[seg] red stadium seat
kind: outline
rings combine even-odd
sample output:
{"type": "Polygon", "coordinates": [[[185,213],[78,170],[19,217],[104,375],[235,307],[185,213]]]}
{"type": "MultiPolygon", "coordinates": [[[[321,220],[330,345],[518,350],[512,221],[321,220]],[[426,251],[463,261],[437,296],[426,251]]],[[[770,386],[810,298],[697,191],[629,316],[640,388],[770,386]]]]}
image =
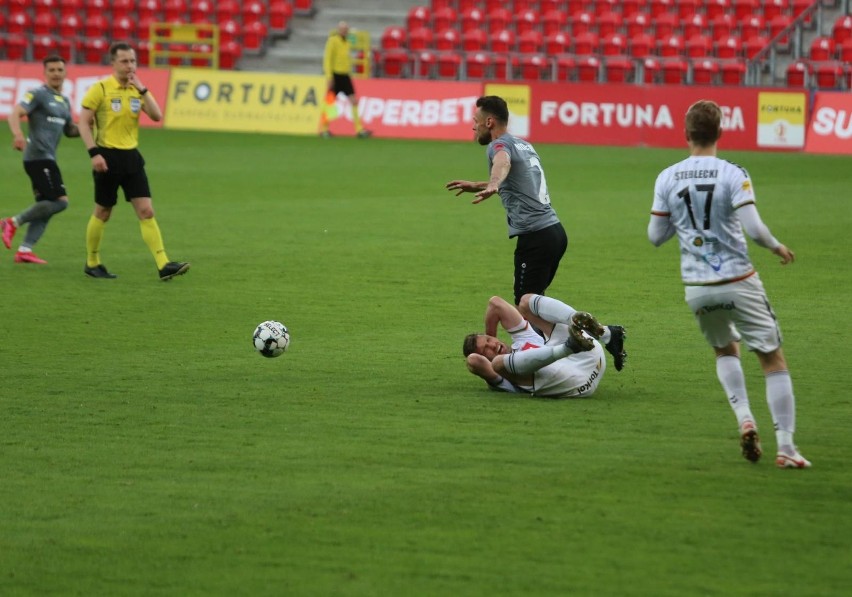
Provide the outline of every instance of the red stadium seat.
{"type": "Polygon", "coordinates": [[[688,38],[685,42],[685,51],[687,56],[694,59],[704,58],[712,55],[713,44],[711,38],[705,35],[698,34],[688,38]]]}
{"type": "Polygon", "coordinates": [[[693,74],[692,83],[698,85],[715,85],[718,81],[719,65],[716,61],[709,59],[702,59],[692,63],[693,74]]]}
{"type": "Polygon", "coordinates": [[[111,3],[110,13],[113,20],[125,17],[135,17],[135,7],[136,3],[132,0],[112,0],[111,3]]]}
{"type": "Polygon", "coordinates": [[[240,4],[234,0],[220,0],[215,4],[216,18],[217,22],[230,21],[236,21],[241,17],[240,4]]]}
{"type": "Polygon", "coordinates": [[[732,14],[732,10],[731,0],[704,0],[705,14],[707,19],[711,21],[720,15],[727,14],[732,14]]]}
{"type": "Polygon", "coordinates": [[[653,84],[661,82],[662,68],[661,62],[656,57],[647,57],[642,62],[643,75],[642,78],[644,83],[649,84],[653,84]]]}
{"type": "Polygon", "coordinates": [[[852,15],[843,15],[836,20],[832,28],[832,37],[836,45],[839,45],[852,38],[852,15]]]}
{"type": "Polygon", "coordinates": [[[556,81],[570,81],[577,78],[577,67],[575,58],[571,55],[564,54],[556,57],[555,58],[556,81]]]}
{"type": "Polygon", "coordinates": [[[534,54],[530,55],[525,55],[520,57],[520,66],[521,78],[528,81],[538,81],[551,79],[551,67],[549,62],[546,57],[540,54],[534,54]]]}
{"type": "Polygon", "coordinates": [[[32,57],[34,61],[40,61],[50,55],[58,53],[59,45],[56,39],[50,35],[36,35],[32,40],[32,57]]]}
{"type": "Polygon", "coordinates": [[[466,52],[475,52],[487,49],[488,39],[488,35],[484,29],[471,29],[461,34],[461,48],[466,52]]]}
{"type": "Polygon", "coordinates": [[[108,0],[84,0],[84,13],[87,18],[94,16],[105,16],[109,9],[109,4],[108,0]]]}
{"type": "Polygon", "coordinates": [[[786,69],[786,81],[787,87],[803,88],[808,86],[810,75],[810,68],[807,62],[800,59],[789,64],[786,69]]]}
{"type": "Polygon", "coordinates": [[[48,12],[44,13],[40,13],[35,16],[32,23],[32,33],[37,36],[52,35],[55,33],[58,27],[58,21],[56,15],[53,13],[48,12]]]}
{"type": "Polygon", "coordinates": [[[461,31],[464,33],[475,30],[485,32],[486,28],[485,14],[484,11],[478,8],[471,8],[461,14],[461,31]]]}
{"type": "Polygon", "coordinates": [[[814,66],[814,71],[816,86],[821,89],[838,89],[843,87],[844,81],[844,67],[839,61],[823,62],[814,66]]]}
{"type": "MultiPolygon", "coordinates": [[[[225,43],[233,41],[240,42],[242,37],[242,32],[239,24],[234,20],[227,20],[218,22],[220,37],[220,43],[225,43]]],[[[239,60],[242,56],[242,51],[236,59],[239,60]]]]}
{"type": "Polygon", "coordinates": [[[491,36],[490,49],[493,52],[509,52],[514,50],[515,44],[515,36],[514,32],[508,29],[505,29],[495,33],[491,36]]]}
{"type": "Polygon", "coordinates": [[[456,29],[448,28],[437,33],[433,42],[435,49],[441,51],[456,51],[460,48],[461,42],[461,35],[456,29]]]}
{"type": "Polygon", "coordinates": [[[545,36],[564,31],[568,23],[568,17],[567,13],[561,10],[552,10],[546,13],[545,13],[542,19],[542,32],[545,36]]]}
{"type": "Polygon", "coordinates": [[[620,13],[612,12],[606,12],[598,16],[596,20],[597,24],[597,33],[602,38],[617,32],[621,30],[623,25],[623,20],[620,13]]]}
{"type": "Polygon", "coordinates": [[[646,13],[638,12],[627,17],[624,21],[626,35],[631,38],[641,33],[646,33],[651,30],[651,21],[649,16],[646,13]]]}
{"type": "Polygon", "coordinates": [[[379,62],[382,75],[386,77],[402,77],[409,62],[409,55],[406,50],[397,47],[382,51],[379,55],[379,62]]]}
{"type": "Polygon", "coordinates": [[[729,35],[721,38],[716,41],[715,54],[718,58],[727,58],[725,59],[739,58],[742,53],[742,43],[739,37],[734,35],[729,35]]]}
{"type": "MultiPolygon", "coordinates": [[[[107,37],[107,33],[109,26],[108,22],[105,16],[101,15],[91,15],[86,17],[83,24],[83,33],[86,38],[103,38],[107,37]]],[[[87,63],[92,61],[87,59],[87,63]]]]}
{"type": "MultiPolygon", "coordinates": [[[[242,21],[244,27],[249,24],[258,21],[263,22],[265,25],[267,12],[266,5],[260,0],[250,0],[243,3],[241,11],[242,21]]],[[[184,0],[167,0],[173,2],[184,2],[184,0]]],[[[185,16],[186,10],[184,7],[183,13],[185,16]]]]}
{"type": "MultiPolygon", "coordinates": [[[[445,7],[450,7],[454,8],[456,5],[456,0],[431,0],[430,4],[432,11],[438,10],[445,7]]],[[[502,0],[498,0],[498,2],[502,2],[502,0]]]]}
{"type": "Polygon", "coordinates": [[[565,32],[557,32],[550,35],[545,36],[544,41],[544,50],[547,55],[553,56],[567,52],[570,46],[570,38],[565,32]]]}
{"type": "Polygon", "coordinates": [[[61,16],[58,28],[60,36],[65,39],[77,38],[82,27],[82,18],[73,13],[69,13],[61,16]]]}
{"type": "Polygon", "coordinates": [[[219,55],[219,65],[221,69],[233,69],[241,58],[242,52],[241,44],[234,40],[222,43],[220,38],[219,55]]]}
{"type": "Polygon", "coordinates": [[[659,40],[672,35],[676,33],[680,25],[680,23],[676,15],[669,13],[663,13],[651,19],[654,29],[654,34],[657,40],[659,40]]]}
{"type": "Polygon", "coordinates": [[[740,35],[743,40],[745,40],[758,35],[763,35],[766,28],[764,19],[759,15],[752,15],[740,20],[740,35]]]}
{"type": "Polygon", "coordinates": [[[515,78],[519,68],[519,60],[516,54],[510,53],[493,54],[493,78],[500,80],[505,80],[515,78]]]}
{"type": "Polygon", "coordinates": [[[831,37],[823,36],[818,36],[812,40],[809,51],[808,56],[811,61],[824,61],[833,59],[836,50],[834,41],[831,37]]]}
{"type": "Polygon", "coordinates": [[[9,15],[7,20],[6,31],[9,34],[22,34],[30,32],[32,25],[32,20],[27,12],[16,10],[9,15]]]}
{"type": "Polygon", "coordinates": [[[485,52],[472,52],[466,54],[464,59],[466,79],[482,79],[490,77],[491,56],[485,52]]]}
{"type": "MultiPolygon", "coordinates": [[[[186,0],[165,0],[163,3],[163,7],[164,19],[168,22],[183,22],[187,21],[188,13],[188,6],[186,0]]],[[[245,3],[246,7],[255,3],[251,1],[245,3]]]]}
{"type": "MultiPolygon", "coordinates": [[[[776,38],[780,33],[791,25],[793,21],[792,17],[785,15],[778,15],[768,22],[767,27],[768,33],[768,37],[772,39],[776,38]]],[[[779,50],[786,50],[790,43],[790,35],[788,34],[779,39],[777,43],[780,45],[779,50]]]]}
{"type": "Polygon", "coordinates": [[[644,58],[653,54],[654,54],[655,45],[655,41],[653,37],[646,33],[642,33],[632,36],[628,41],[628,53],[635,58],[644,58]]]}
{"type": "Polygon", "coordinates": [[[296,14],[312,16],[316,13],[316,9],[314,5],[314,0],[294,0],[294,11],[296,14]]]}
{"type": "Polygon", "coordinates": [[[594,16],[590,13],[585,11],[581,11],[569,16],[568,23],[572,37],[576,37],[580,35],[591,31],[594,20],[594,16]]]}
{"type": "Polygon", "coordinates": [[[420,27],[415,29],[409,29],[408,36],[408,46],[410,50],[418,51],[432,48],[433,40],[433,34],[431,29],[427,27],[420,27]]]}
{"type": "Polygon", "coordinates": [[[575,54],[580,55],[584,55],[597,54],[599,47],[599,39],[596,33],[588,32],[576,37],[573,42],[573,49],[575,54]]]}
{"type": "Polygon", "coordinates": [[[517,51],[523,53],[537,53],[542,51],[543,47],[543,39],[542,34],[538,31],[532,29],[518,35],[517,42],[517,51]]]}
{"type": "Polygon", "coordinates": [[[667,13],[675,13],[676,9],[675,0],[651,0],[650,5],[650,15],[654,21],[661,15],[667,13]]]}
{"type": "Polygon", "coordinates": [[[696,13],[682,22],[681,33],[686,40],[697,35],[703,35],[709,31],[709,25],[704,15],[696,13]]]}
{"type": "Polygon", "coordinates": [[[538,30],[539,24],[539,16],[537,11],[529,9],[516,14],[515,23],[516,32],[519,36],[529,30],[538,30]]]}
{"type": "Polygon", "coordinates": [[[758,35],[747,39],[743,42],[743,52],[745,57],[750,60],[754,58],[760,51],[767,47],[768,47],[770,39],[766,36],[762,35],[758,35]]]}
{"type": "Polygon", "coordinates": [[[722,14],[711,19],[709,23],[709,27],[712,33],[713,38],[717,41],[723,37],[734,34],[736,27],[736,22],[733,16],[729,14],[722,14]]]}
{"type": "Polygon", "coordinates": [[[626,0],[621,3],[621,9],[622,15],[626,18],[636,14],[645,14],[644,11],[647,3],[646,0],[626,0]]]}
{"type": "Polygon", "coordinates": [[[702,4],[701,0],[676,0],[676,7],[678,16],[682,20],[688,20],[694,15],[699,12],[699,8],[702,4]]]}
{"type": "Polygon", "coordinates": [[[480,8],[481,0],[456,0],[456,4],[458,7],[459,12],[463,12],[467,10],[474,8],[480,8]]]}
{"type": "Polygon", "coordinates": [[[128,15],[114,19],[112,22],[111,29],[111,36],[112,40],[130,40],[134,37],[136,25],[133,20],[128,15]]]}
{"type": "Polygon", "coordinates": [[[83,0],[59,0],[59,10],[61,16],[69,15],[73,14],[77,16],[81,15],[83,11],[83,0]]]}
{"type": "Polygon", "coordinates": [[[265,50],[265,44],[268,33],[268,28],[262,21],[254,21],[243,26],[242,33],[243,52],[257,55],[262,54],[265,50]]]}
{"type": "Polygon", "coordinates": [[[500,7],[486,12],[486,21],[488,32],[492,34],[507,29],[512,26],[513,20],[512,14],[508,9],[500,7]]]}
{"type": "Polygon", "coordinates": [[[28,37],[22,33],[8,33],[5,39],[5,44],[6,48],[5,55],[6,60],[13,61],[25,60],[29,42],[28,37]]]}
{"type": "Polygon", "coordinates": [[[448,79],[458,79],[461,63],[461,58],[457,52],[443,52],[438,54],[437,63],[437,74],[439,78],[448,79]]]}
{"type": "Polygon", "coordinates": [[[661,81],[665,84],[682,84],[686,82],[686,78],[688,71],[688,64],[684,59],[672,57],[665,60],[662,64],[663,80],[661,81]]]}
{"type": "Polygon", "coordinates": [[[777,16],[782,15],[790,15],[790,4],[789,0],[763,0],[763,16],[766,21],[768,21],[777,16]]]}
{"type": "Polygon", "coordinates": [[[742,61],[738,60],[723,61],[720,68],[722,85],[739,86],[743,83],[746,71],[746,66],[742,61]]]}
{"type": "Polygon", "coordinates": [[[592,10],[595,15],[599,17],[604,14],[611,12],[620,11],[620,5],[622,3],[618,0],[592,0],[592,10]]]}
{"type": "Polygon", "coordinates": [[[383,50],[387,50],[406,47],[407,41],[407,35],[405,30],[402,26],[390,25],[383,32],[380,39],[380,48],[383,50]]]}
{"type": "Polygon", "coordinates": [[[577,76],[579,81],[586,82],[598,82],[600,79],[601,63],[599,57],[592,55],[582,56],[577,58],[577,76]]]}
{"type": "MultiPolygon", "coordinates": [[[[49,14],[56,18],[59,7],[59,0],[33,0],[31,1],[34,19],[40,15],[45,14],[49,14]]],[[[0,6],[2,6],[2,2],[0,2],[0,6]]]]}
{"type": "MultiPolygon", "coordinates": [[[[137,17],[140,21],[145,20],[152,20],[159,21],[162,17],[162,12],[159,0],[141,0],[137,6],[137,17]]],[[[217,19],[218,17],[218,6],[217,8],[217,19]]]]}
{"type": "MultiPolygon", "coordinates": [[[[271,0],[269,8],[269,27],[271,32],[275,34],[280,34],[289,32],[290,28],[290,23],[293,16],[293,5],[287,0],[271,0]]],[[[404,28],[400,27],[398,28],[404,32],[404,28]]]]}
{"type": "Polygon", "coordinates": [[[452,7],[443,7],[432,12],[432,30],[438,32],[457,27],[457,13],[452,7]]]}
{"type": "Polygon", "coordinates": [[[682,36],[676,34],[672,34],[658,41],[658,55],[662,57],[678,57],[684,55],[685,51],[685,42],[682,36]]]}
{"type": "Polygon", "coordinates": [[[109,42],[104,38],[94,38],[92,39],[88,39],[83,42],[83,57],[85,62],[91,64],[102,64],[104,61],[109,48],[109,42]]]}
{"type": "Polygon", "coordinates": [[[600,42],[600,52],[605,56],[617,56],[627,54],[627,40],[625,36],[619,33],[614,33],[602,38],[600,42]]]}
{"type": "Polygon", "coordinates": [[[631,81],[635,73],[635,64],[631,59],[623,57],[610,57],[605,60],[604,67],[604,74],[606,81],[613,83],[619,83],[631,81]]]}
{"type": "Polygon", "coordinates": [[[407,15],[406,26],[409,32],[413,31],[417,29],[431,26],[431,11],[425,6],[415,6],[410,9],[407,15]]]}
{"type": "Polygon", "coordinates": [[[410,57],[412,67],[416,76],[422,78],[434,78],[436,69],[437,60],[437,56],[432,50],[423,50],[413,53],[410,57]]]}
{"type": "Polygon", "coordinates": [[[838,45],[837,53],[838,51],[838,59],[843,62],[852,64],[852,38],[851,38],[844,41],[838,45]]]}
{"type": "Polygon", "coordinates": [[[733,0],[734,14],[737,20],[741,22],[749,16],[759,13],[760,0],[733,0]]]}

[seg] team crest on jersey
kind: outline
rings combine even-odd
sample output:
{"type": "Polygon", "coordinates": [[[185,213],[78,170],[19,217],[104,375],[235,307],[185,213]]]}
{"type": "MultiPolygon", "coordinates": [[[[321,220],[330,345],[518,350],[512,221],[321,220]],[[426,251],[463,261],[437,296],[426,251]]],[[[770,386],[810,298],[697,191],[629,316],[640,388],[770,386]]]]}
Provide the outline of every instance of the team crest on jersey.
{"type": "Polygon", "coordinates": [[[28,104],[32,101],[34,96],[32,92],[26,92],[22,99],[22,102],[28,104]]]}
{"type": "Polygon", "coordinates": [[[742,189],[743,191],[747,191],[751,190],[751,185],[749,180],[745,180],[742,184],[742,189]]]}
{"type": "Polygon", "coordinates": [[[64,98],[60,95],[55,95],[53,96],[55,100],[55,101],[61,104],[65,103],[64,100],[64,98]]]}
{"type": "Polygon", "coordinates": [[[720,256],[714,253],[708,253],[703,256],[703,258],[713,270],[717,272],[720,271],[722,264],[722,260],[720,256]]]}
{"type": "Polygon", "coordinates": [[[140,111],[141,107],[141,100],[137,98],[131,98],[130,102],[130,106],[131,110],[133,113],[137,113],[140,111]]]}
{"type": "Polygon", "coordinates": [[[693,245],[697,247],[701,247],[704,243],[704,239],[701,237],[696,237],[693,241],[693,245]]]}
{"type": "Polygon", "coordinates": [[[113,98],[111,101],[111,108],[113,112],[120,112],[121,110],[122,105],[121,98],[113,98]]]}

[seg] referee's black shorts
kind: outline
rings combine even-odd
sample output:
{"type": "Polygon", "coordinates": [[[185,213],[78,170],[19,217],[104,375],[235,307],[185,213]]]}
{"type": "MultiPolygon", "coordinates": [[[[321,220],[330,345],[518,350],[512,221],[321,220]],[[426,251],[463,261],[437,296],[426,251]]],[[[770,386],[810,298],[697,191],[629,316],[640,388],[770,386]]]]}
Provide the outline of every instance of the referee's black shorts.
{"type": "Polygon", "coordinates": [[[39,160],[29,160],[23,162],[25,170],[31,180],[34,196],[37,201],[44,200],[56,200],[61,197],[67,196],[67,194],[59,167],[55,160],[41,159],[39,160]]]}
{"type": "Polygon", "coordinates": [[[518,235],[514,258],[515,271],[514,276],[514,293],[515,305],[519,304],[522,296],[528,293],[543,294],[555,277],[560,261],[567,248],[568,240],[567,235],[561,223],[556,223],[544,229],[524,234],[518,235]]]}
{"type": "Polygon", "coordinates": [[[126,201],[144,197],[152,197],[145,169],[145,161],[138,149],[118,149],[101,147],[100,151],[107,163],[107,172],[93,172],[95,192],[95,201],[99,206],[110,207],[116,205],[119,187],[123,190],[126,201]]]}
{"type": "Polygon", "coordinates": [[[348,96],[355,95],[355,89],[351,77],[347,74],[340,74],[334,73],[333,76],[332,91],[336,94],[343,93],[348,96]]]}

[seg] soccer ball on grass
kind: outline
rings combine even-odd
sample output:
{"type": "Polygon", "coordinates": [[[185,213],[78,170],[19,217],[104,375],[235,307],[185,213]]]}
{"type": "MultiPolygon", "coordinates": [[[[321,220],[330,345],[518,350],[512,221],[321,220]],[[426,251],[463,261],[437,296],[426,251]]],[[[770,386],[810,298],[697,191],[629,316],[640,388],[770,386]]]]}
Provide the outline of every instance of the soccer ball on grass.
{"type": "Polygon", "coordinates": [[[278,357],[286,351],[290,343],[290,336],[287,327],[283,324],[277,321],[270,320],[260,323],[256,328],[253,334],[253,344],[255,349],[263,356],[269,358],[278,357]]]}

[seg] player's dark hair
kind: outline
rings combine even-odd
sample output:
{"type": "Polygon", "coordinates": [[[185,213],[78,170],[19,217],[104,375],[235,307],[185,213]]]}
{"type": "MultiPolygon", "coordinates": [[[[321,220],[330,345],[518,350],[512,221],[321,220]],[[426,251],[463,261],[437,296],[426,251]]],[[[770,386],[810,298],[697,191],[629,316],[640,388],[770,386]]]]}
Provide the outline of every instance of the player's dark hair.
{"type": "Polygon", "coordinates": [[[118,51],[128,51],[133,50],[133,47],[129,44],[125,42],[115,42],[110,45],[109,51],[110,59],[114,59],[118,51]]]}
{"type": "Polygon", "coordinates": [[[482,96],[477,99],[476,103],[476,107],[480,108],[483,112],[487,113],[494,117],[499,123],[506,125],[508,122],[509,116],[509,112],[507,104],[503,98],[496,96],[482,96]]]}
{"type": "Polygon", "coordinates": [[[722,114],[721,109],[715,102],[708,100],[698,100],[688,109],[685,120],[685,124],[687,139],[696,145],[703,147],[710,146],[717,142],[721,135],[721,120],[722,114]]]}
{"type": "Polygon", "coordinates": [[[464,338],[463,345],[463,355],[466,357],[476,352],[476,347],[478,334],[474,333],[468,335],[464,338]]]}
{"type": "Polygon", "coordinates": [[[59,62],[66,63],[66,60],[62,57],[56,54],[52,54],[45,57],[42,61],[43,65],[46,66],[50,63],[59,62]]]}

